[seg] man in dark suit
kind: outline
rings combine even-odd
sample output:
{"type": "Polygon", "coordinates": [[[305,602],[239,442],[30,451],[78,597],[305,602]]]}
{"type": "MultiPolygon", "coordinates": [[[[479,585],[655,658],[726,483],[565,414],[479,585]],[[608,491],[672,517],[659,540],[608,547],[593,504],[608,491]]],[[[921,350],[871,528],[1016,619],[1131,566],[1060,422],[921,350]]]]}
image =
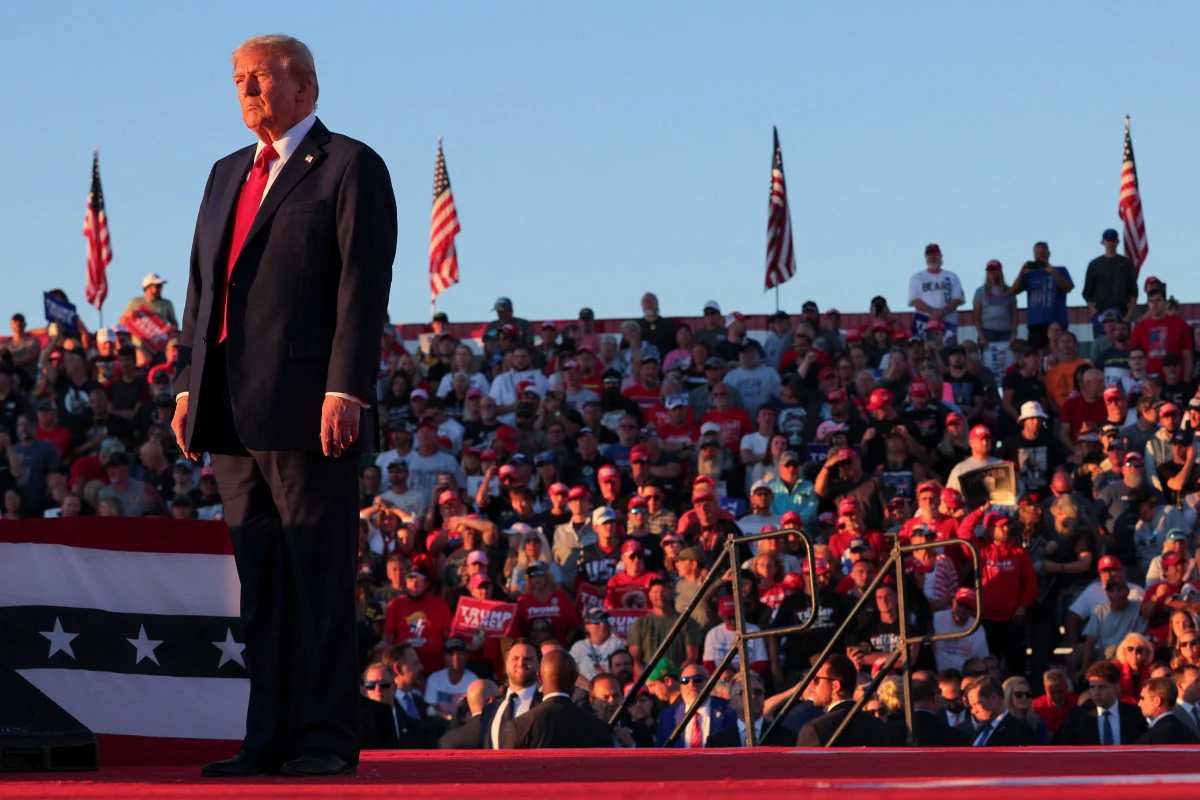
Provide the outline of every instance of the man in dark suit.
{"type": "Polygon", "coordinates": [[[497,697],[499,690],[493,681],[480,679],[469,684],[464,701],[467,716],[458,724],[441,736],[437,745],[439,749],[479,749],[481,737],[481,720],[486,705],[497,697]]]}
{"type": "Polygon", "coordinates": [[[1003,688],[999,681],[985,676],[977,679],[968,686],[965,695],[967,703],[978,725],[978,730],[970,746],[977,747],[1015,747],[1036,745],[1036,733],[1027,723],[1009,714],[1006,709],[1003,688]]]}
{"type": "MultiPolygon", "coordinates": [[[[765,702],[765,689],[762,681],[757,674],[751,673],[750,682],[750,707],[752,722],[755,732],[755,741],[758,746],[791,747],[795,744],[797,732],[783,725],[777,726],[765,742],[762,737],[766,726],[763,717],[765,702]]],[[[729,701],[737,718],[737,725],[726,728],[710,735],[705,743],[707,748],[737,748],[747,746],[748,728],[745,722],[745,694],[743,690],[743,683],[739,674],[731,685],[729,701]]]]}
{"type": "MultiPolygon", "coordinates": [[[[825,714],[805,724],[797,738],[796,745],[803,747],[826,747],[854,704],[853,700],[857,679],[857,669],[849,658],[841,654],[833,654],[821,668],[807,690],[807,699],[826,710],[825,714]]],[[[832,745],[836,747],[889,747],[890,741],[887,726],[873,715],[859,712],[832,745]]]]}
{"type": "Polygon", "coordinates": [[[614,747],[613,734],[608,725],[599,719],[589,710],[581,708],[572,700],[570,694],[578,679],[578,669],[573,657],[561,650],[555,650],[543,656],[539,673],[544,697],[540,705],[515,720],[514,749],[590,748],[595,749],[614,747]]]}
{"type": "Polygon", "coordinates": [[[176,376],[177,405],[172,427],[180,447],[192,460],[210,452],[230,531],[242,588],[241,611],[250,692],[244,740],[238,757],[205,766],[203,776],[244,777],[277,773],[294,776],[346,774],[355,771],[359,750],[355,594],[359,454],[375,449],[373,390],[396,243],[396,207],[388,172],[381,158],[366,145],[330,131],[314,115],[319,86],[311,53],[303,43],[283,35],[245,41],[233,55],[234,79],[244,121],[259,141],[216,162],[205,187],[192,246],[176,376]]]}
{"type": "MultiPolygon", "coordinates": [[[[1177,702],[1172,712],[1175,716],[1200,737],[1200,688],[1200,668],[1186,663],[1174,670],[1171,677],[1176,684],[1177,692],[1177,702]]],[[[1186,633],[1179,638],[1182,640],[1196,634],[1186,633]]]]}
{"type": "Polygon", "coordinates": [[[531,640],[519,639],[511,645],[505,660],[507,683],[500,691],[498,700],[485,706],[480,717],[480,749],[511,749],[514,741],[514,721],[538,706],[544,697],[538,688],[539,648],[531,640]]]}
{"type": "Polygon", "coordinates": [[[1191,745],[1200,744],[1200,737],[1184,722],[1173,713],[1178,699],[1178,691],[1175,683],[1171,678],[1160,677],[1148,681],[1142,686],[1139,702],[1139,708],[1148,722],[1148,730],[1134,741],[1136,745],[1191,745]]]}
{"type": "Polygon", "coordinates": [[[1146,722],[1140,711],[1132,705],[1119,702],[1119,691],[1121,676],[1121,669],[1111,661],[1100,661],[1091,665],[1086,672],[1090,699],[1082,705],[1072,709],[1052,740],[1053,745],[1085,746],[1108,745],[1127,745],[1136,741],[1147,729],[1146,722]]]}
{"type": "MultiPolygon", "coordinates": [[[[727,700],[711,696],[699,708],[673,746],[678,748],[701,749],[709,737],[727,728],[736,726],[736,716],[727,700]]],[[[685,668],[680,677],[680,700],[660,712],[656,742],[656,747],[665,747],[668,739],[683,718],[687,709],[699,696],[709,677],[707,669],[698,663],[685,668]]]]}
{"type": "MultiPolygon", "coordinates": [[[[937,674],[926,671],[920,671],[913,674],[911,699],[913,708],[913,723],[914,747],[966,747],[972,744],[971,736],[950,726],[939,706],[940,687],[937,674]]],[[[907,727],[904,721],[888,724],[892,745],[898,747],[908,746],[907,727]]]]}

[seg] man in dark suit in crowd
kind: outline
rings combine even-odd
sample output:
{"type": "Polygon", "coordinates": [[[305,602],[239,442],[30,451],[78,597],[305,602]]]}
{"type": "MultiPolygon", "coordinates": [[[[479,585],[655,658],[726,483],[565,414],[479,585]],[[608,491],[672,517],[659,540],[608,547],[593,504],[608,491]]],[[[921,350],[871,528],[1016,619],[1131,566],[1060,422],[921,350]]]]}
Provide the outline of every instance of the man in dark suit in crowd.
{"type": "Polygon", "coordinates": [[[479,749],[481,736],[481,720],[485,707],[498,696],[499,690],[493,681],[480,679],[469,684],[463,704],[466,708],[466,716],[460,723],[441,736],[438,742],[438,749],[479,749]]]}
{"type": "Polygon", "coordinates": [[[1100,661],[1090,665],[1085,674],[1087,680],[1090,699],[1082,705],[1072,708],[1066,720],[1056,733],[1052,741],[1053,745],[1087,746],[1106,745],[1128,745],[1136,741],[1147,729],[1146,722],[1140,711],[1132,705],[1119,702],[1121,669],[1111,661],[1100,661]]]}
{"type": "Polygon", "coordinates": [[[485,706],[480,718],[480,749],[511,749],[514,741],[514,721],[540,705],[543,695],[538,688],[539,648],[531,640],[519,639],[511,645],[505,660],[507,683],[500,691],[500,699],[485,706]]]}
{"type": "MultiPolygon", "coordinates": [[[[1172,713],[1196,734],[1200,737],[1200,668],[1189,664],[1184,664],[1174,670],[1171,676],[1176,685],[1177,691],[1177,701],[1172,713]]],[[[1185,633],[1180,639],[1184,639],[1195,634],[1185,633]]]]}
{"type": "MultiPolygon", "coordinates": [[[[857,679],[857,669],[849,658],[841,654],[833,654],[820,670],[806,691],[807,698],[817,706],[825,709],[827,713],[807,723],[800,731],[795,744],[802,747],[826,747],[854,704],[853,700],[857,679]]],[[[888,730],[884,723],[871,714],[861,713],[855,716],[834,743],[834,747],[888,747],[890,742],[888,730]]]]}
{"type": "Polygon", "coordinates": [[[514,722],[514,749],[590,748],[594,749],[615,747],[611,728],[587,709],[580,708],[571,698],[571,692],[578,679],[578,668],[573,658],[561,649],[550,652],[543,657],[539,672],[543,695],[542,703],[514,722]]]}
{"type": "Polygon", "coordinates": [[[1169,678],[1162,677],[1152,679],[1143,684],[1139,701],[1139,707],[1148,724],[1148,730],[1133,742],[1139,745],[1191,745],[1200,744],[1200,737],[1184,722],[1172,713],[1178,699],[1178,692],[1175,682],[1169,678]]]}
{"type": "Polygon", "coordinates": [[[1031,746],[1036,744],[1036,733],[1027,723],[1009,714],[1005,707],[1003,688],[999,681],[985,676],[977,679],[968,686],[965,695],[967,703],[978,725],[978,731],[972,743],[973,747],[1012,747],[1031,746]]]}
{"type": "MultiPolygon", "coordinates": [[[[945,715],[939,709],[939,699],[941,691],[938,676],[930,671],[920,671],[913,674],[911,698],[913,709],[913,723],[914,747],[968,747],[973,741],[969,735],[950,726],[945,715]]],[[[902,720],[897,723],[888,723],[892,746],[901,747],[908,745],[906,722],[902,720]]]]}
{"type": "Polygon", "coordinates": [[[259,141],[218,161],[211,170],[200,207],[192,248],[175,383],[177,402],[172,427],[181,450],[194,460],[209,451],[230,531],[242,589],[241,608],[250,691],[244,740],[238,757],[205,766],[207,777],[244,777],[280,773],[293,776],[346,774],[355,771],[360,746],[354,589],[360,452],[375,450],[374,382],[378,368],[379,331],[385,321],[397,232],[395,200],[384,161],[366,145],[330,131],[314,116],[319,87],[312,55],[304,44],[287,36],[265,36],[245,41],[233,54],[233,74],[243,120],[259,141]]]}
{"type": "MultiPolygon", "coordinates": [[[[736,726],[736,717],[727,700],[710,695],[697,711],[674,744],[676,748],[701,749],[709,737],[727,728],[736,726]]],[[[656,747],[664,747],[671,734],[683,718],[687,709],[700,695],[709,678],[708,670],[697,663],[684,668],[680,677],[680,699],[659,713],[656,747]]]]}
{"type": "Polygon", "coordinates": [[[415,692],[412,677],[415,669],[418,680],[420,676],[420,661],[412,647],[406,644],[397,647],[404,647],[404,654],[395,665],[376,663],[368,666],[363,676],[364,695],[361,711],[361,749],[422,749],[432,746],[432,729],[429,724],[428,707],[423,698],[415,692]]]}
{"type": "MultiPolygon", "coordinates": [[[[765,687],[758,674],[750,673],[750,707],[752,722],[755,732],[755,741],[757,746],[794,747],[797,735],[794,730],[782,725],[778,726],[764,742],[763,733],[768,726],[764,723],[765,687]]],[[[729,702],[737,718],[736,726],[731,726],[710,735],[705,743],[707,748],[737,748],[747,746],[748,727],[745,721],[745,694],[743,690],[743,683],[739,674],[731,685],[729,702]]]]}

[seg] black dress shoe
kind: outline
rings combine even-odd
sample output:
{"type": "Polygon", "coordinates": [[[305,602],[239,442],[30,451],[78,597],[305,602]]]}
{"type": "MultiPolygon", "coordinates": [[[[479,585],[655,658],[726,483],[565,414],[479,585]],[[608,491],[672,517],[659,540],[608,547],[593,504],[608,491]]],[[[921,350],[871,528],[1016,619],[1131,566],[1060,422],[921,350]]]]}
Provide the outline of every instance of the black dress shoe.
{"type": "Polygon", "coordinates": [[[212,762],[204,766],[201,771],[201,777],[210,778],[241,778],[260,777],[279,774],[278,764],[264,764],[261,760],[244,753],[240,753],[231,759],[212,762]]]}
{"type": "Polygon", "coordinates": [[[282,775],[293,777],[333,776],[356,774],[356,764],[351,763],[332,753],[324,752],[308,752],[283,764],[280,771],[282,775]]]}

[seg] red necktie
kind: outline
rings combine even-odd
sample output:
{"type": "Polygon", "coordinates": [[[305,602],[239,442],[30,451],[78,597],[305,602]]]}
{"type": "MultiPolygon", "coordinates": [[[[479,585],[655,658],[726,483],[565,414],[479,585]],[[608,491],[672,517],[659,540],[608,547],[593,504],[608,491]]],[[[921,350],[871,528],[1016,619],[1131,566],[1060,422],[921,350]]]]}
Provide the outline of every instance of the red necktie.
{"type": "Polygon", "coordinates": [[[227,305],[228,287],[234,266],[246,239],[262,200],[269,177],[271,163],[279,157],[272,144],[266,144],[259,154],[239,194],[227,266],[219,306],[221,317],[221,330],[219,342],[223,342],[227,335],[227,305]]]}
{"type": "Polygon", "coordinates": [[[689,736],[689,749],[703,749],[703,744],[701,721],[698,714],[692,718],[689,736]]]}

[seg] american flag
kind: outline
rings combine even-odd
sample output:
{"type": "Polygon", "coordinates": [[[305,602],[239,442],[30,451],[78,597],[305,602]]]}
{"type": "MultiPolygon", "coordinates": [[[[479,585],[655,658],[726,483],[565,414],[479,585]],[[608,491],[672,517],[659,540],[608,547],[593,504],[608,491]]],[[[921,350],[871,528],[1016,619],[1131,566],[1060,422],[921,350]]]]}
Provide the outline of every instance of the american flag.
{"type": "Polygon", "coordinates": [[[1125,118],[1125,133],[1119,204],[1119,214],[1125,225],[1125,251],[1139,272],[1148,255],[1148,244],[1130,132],[1129,116],[1125,118]]]}
{"type": "Polygon", "coordinates": [[[766,265],[765,290],[777,287],[792,277],[796,272],[795,254],[781,150],[777,129],[773,128],[774,136],[774,149],[769,206],[766,265]]]}
{"type": "Polygon", "coordinates": [[[432,297],[434,304],[438,295],[460,281],[455,244],[455,238],[460,231],[460,227],[447,171],[441,141],[439,137],[433,192],[433,205],[431,219],[430,258],[430,278],[432,297]]]}
{"type": "Polygon", "coordinates": [[[87,278],[85,292],[85,300],[100,310],[107,296],[106,266],[112,261],[112,253],[101,185],[98,161],[98,150],[94,150],[92,178],[83,227],[83,235],[88,239],[87,254],[87,278]]]}

